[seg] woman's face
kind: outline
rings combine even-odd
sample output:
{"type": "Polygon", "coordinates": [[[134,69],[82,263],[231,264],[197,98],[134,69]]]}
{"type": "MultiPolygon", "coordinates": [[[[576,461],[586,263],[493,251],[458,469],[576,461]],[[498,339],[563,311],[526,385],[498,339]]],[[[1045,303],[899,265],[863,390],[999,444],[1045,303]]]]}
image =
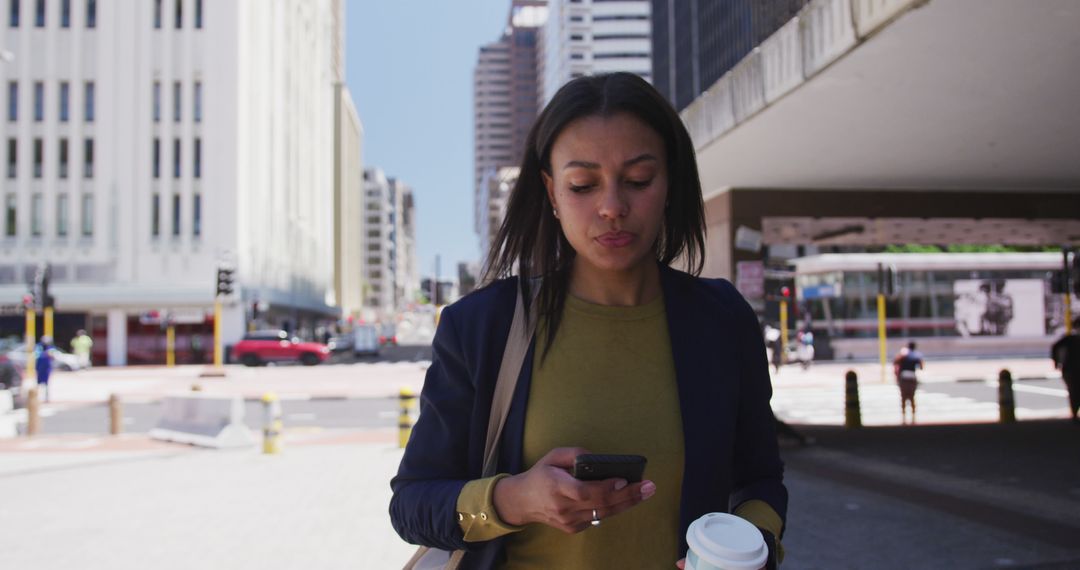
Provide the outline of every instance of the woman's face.
{"type": "Polygon", "coordinates": [[[634,116],[624,113],[606,117],[591,116],[578,119],[567,125],[555,140],[550,153],[551,174],[543,175],[548,194],[564,234],[578,255],[576,264],[604,271],[626,271],[654,261],[654,244],[662,225],[668,192],[665,148],[659,134],[634,116]]]}

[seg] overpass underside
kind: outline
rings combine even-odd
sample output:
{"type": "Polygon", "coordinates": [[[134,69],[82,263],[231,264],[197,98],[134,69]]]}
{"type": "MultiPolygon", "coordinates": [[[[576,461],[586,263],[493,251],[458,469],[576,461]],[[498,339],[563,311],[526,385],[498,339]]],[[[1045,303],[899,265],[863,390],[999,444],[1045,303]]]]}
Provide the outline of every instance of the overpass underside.
{"type": "Polygon", "coordinates": [[[759,233],[762,244],[869,246],[909,243],[932,244],[1080,245],[1080,114],[1075,111],[1080,75],[1080,2],[1065,0],[1018,2],[1011,0],[815,0],[681,113],[695,142],[705,197],[709,236],[705,274],[733,278],[736,261],[762,259],[769,248],[753,251],[736,247],[739,227],[759,233]]]}

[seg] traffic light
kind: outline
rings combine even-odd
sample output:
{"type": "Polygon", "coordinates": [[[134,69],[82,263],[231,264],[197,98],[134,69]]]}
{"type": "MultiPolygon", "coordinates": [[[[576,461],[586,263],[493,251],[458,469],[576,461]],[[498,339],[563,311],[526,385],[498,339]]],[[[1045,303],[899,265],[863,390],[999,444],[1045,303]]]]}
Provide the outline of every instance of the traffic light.
{"type": "Polygon", "coordinates": [[[780,294],[781,300],[790,302],[791,298],[791,288],[785,285],[780,288],[780,294]]]}
{"type": "Polygon", "coordinates": [[[233,276],[234,270],[229,268],[218,268],[217,272],[216,295],[223,296],[231,295],[233,292],[233,284],[234,280],[233,276]]]}
{"type": "Polygon", "coordinates": [[[892,265],[887,265],[878,263],[878,277],[879,293],[887,297],[893,297],[897,294],[899,287],[898,270],[892,265]]]}

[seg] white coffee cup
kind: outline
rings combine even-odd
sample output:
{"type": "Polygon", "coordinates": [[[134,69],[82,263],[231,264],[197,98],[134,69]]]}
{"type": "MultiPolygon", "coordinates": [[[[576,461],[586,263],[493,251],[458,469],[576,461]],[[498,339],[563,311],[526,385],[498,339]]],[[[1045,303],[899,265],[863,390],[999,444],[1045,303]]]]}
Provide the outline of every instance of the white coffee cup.
{"type": "Polygon", "coordinates": [[[689,548],[686,559],[686,570],[759,570],[765,566],[768,558],[768,548],[759,530],[749,522],[739,517],[724,513],[709,513],[694,521],[690,526],[687,533],[687,540],[689,548]]]}

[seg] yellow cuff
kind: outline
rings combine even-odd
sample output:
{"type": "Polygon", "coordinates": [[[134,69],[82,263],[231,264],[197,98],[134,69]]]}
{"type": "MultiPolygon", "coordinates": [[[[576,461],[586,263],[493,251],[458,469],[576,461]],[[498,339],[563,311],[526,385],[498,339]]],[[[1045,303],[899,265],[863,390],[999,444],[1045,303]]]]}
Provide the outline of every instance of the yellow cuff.
{"type": "Polygon", "coordinates": [[[735,510],[734,514],[769,532],[776,538],[777,562],[782,562],[784,555],[784,550],[779,538],[784,525],[781,518],[769,504],[761,500],[750,500],[738,506],[735,510]]]}
{"type": "Polygon", "coordinates": [[[519,531],[525,528],[504,523],[499,517],[494,506],[493,492],[497,482],[503,478],[508,477],[508,474],[500,474],[495,476],[468,482],[463,488],[457,500],[457,508],[459,524],[464,534],[464,541],[469,542],[479,542],[491,540],[507,534],[519,531]]]}

